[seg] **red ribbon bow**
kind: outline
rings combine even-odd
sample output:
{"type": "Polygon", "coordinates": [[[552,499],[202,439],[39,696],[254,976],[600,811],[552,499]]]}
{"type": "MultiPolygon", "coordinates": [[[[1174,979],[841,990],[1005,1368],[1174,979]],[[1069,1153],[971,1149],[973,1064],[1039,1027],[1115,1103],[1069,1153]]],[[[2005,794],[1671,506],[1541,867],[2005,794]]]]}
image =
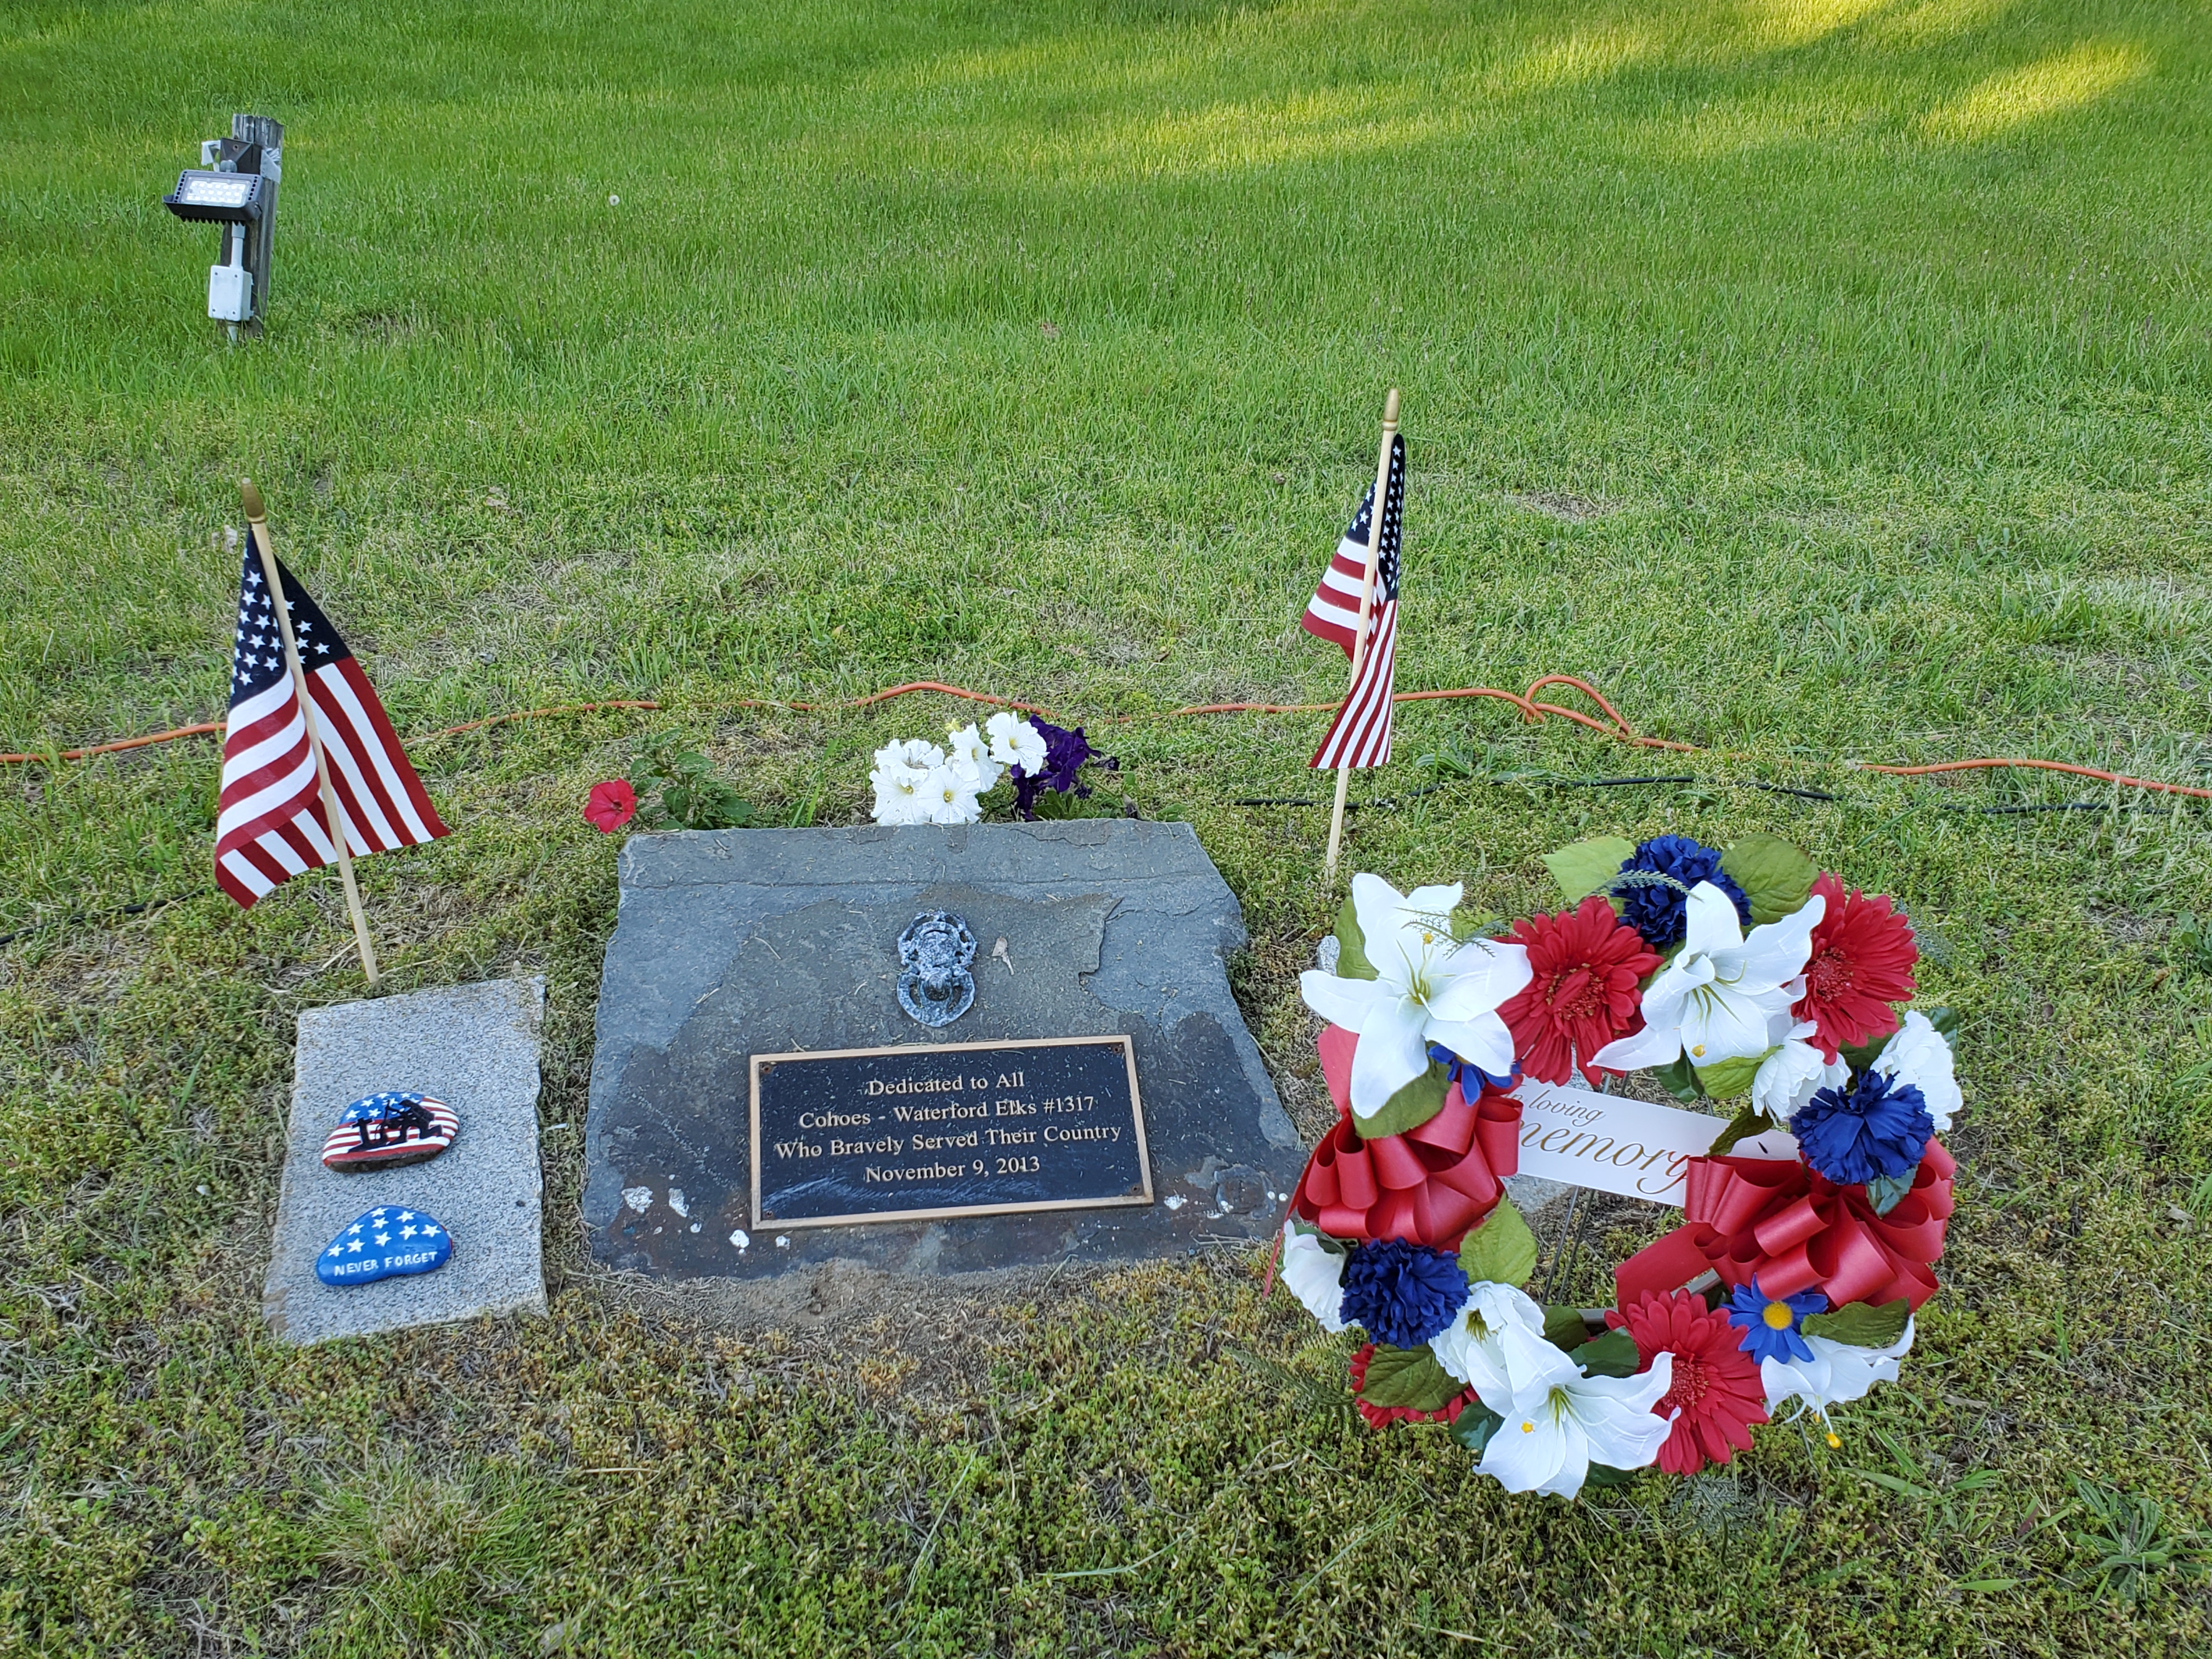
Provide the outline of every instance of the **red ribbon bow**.
{"type": "Polygon", "coordinates": [[[1838,1185],[1799,1162],[1723,1157],[1692,1159],[1686,1167],[1686,1230],[1714,1269],[1731,1287],[1746,1284],[1755,1275],[1760,1292],[1775,1299],[1818,1287],[1833,1308],[1860,1301],[1882,1304],[1903,1297],[1916,1310],[1938,1287],[1931,1266],[1942,1254],[1956,1164],[1940,1143],[1930,1139],[1910,1191],[1884,1215],[1875,1213],[1863,1184],[1838,1185]]]}
{"type": "Polygon", "coordinates": [[[1310,1156],[1292,1201],[1293,1211],[1334,1237],[1365,1241],[1394,1238],[1455,1251],[1468,1230],[1490,1212],[1502,1194],[1502,1178],[1517,1171],[1521,1102],[1486,1085],[1472,1105],[1456,1082],[1449,1086],[1437,1115],[1403,1133],[1364,1139],[1353,1127],[1349,1104],[1349,1076],[1358,1035],[1332,1024],[1318,1042],[1324,1073],[1340,1116],[1310,1156]]]}

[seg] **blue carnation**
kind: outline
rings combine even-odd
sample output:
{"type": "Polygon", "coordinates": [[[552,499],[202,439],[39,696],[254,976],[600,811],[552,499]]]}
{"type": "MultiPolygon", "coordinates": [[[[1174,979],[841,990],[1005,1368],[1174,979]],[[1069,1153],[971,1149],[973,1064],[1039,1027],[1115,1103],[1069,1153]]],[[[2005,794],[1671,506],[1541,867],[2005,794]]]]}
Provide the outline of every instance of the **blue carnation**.
{"type": "Polygon", "coordinates": [[[1447,1329],[1467,1301],[1469,1282],[1454,1255],[1398,1240],[1384,1240],[1360,1244],[1352,1251],[1343,1273],[1340,1318],[1362,1327],[1373,1340],[1400,1348],[1416,1348],[1447,1329]]]}
{"type": "Polygon", "coordinates": [[[1729,1322],[1746,1332],[1739,1346],[1756,1360],[1810,1360],[1815,1357],[1801,1332],[1804,1317],[1827,1310],[1827,1297],[1819,1291],[1806,1291],[1784,1297],[1771,1297],[1759,1289],[1755,1274],[1748,1285],[1736,1287],[1727,1307],[1729,1322]]]}
{"type": "Polygon", "coordinates": [[[1686,892],[1701,882],[1711,882],[1730,898],[1743,927],[1751,926],[1750,902],[1739,884],[1721,868],[1722,853],[1684,836],[1667,835],[1644,841],[1620,866],[1620,873],[1644,872],[1670,877],[1680,887],[1662,883],[1637,884],[1618,890],[1624,905],[1623,918],[1655,951],[1668,951],[1685,938],[1686,892]]]}
{"type": "Polygon", "coordinates": [[[1900,1084],[1881,1072],[1863,1072],[1848,1089],[1820,1089],[1789,1121],[1808,1166],[1838,1184],[1863,1183],[1879,1177],[1900,1178],[1911,1176],[1917,1168],[1936,1127],[1921,1089],[1916,1085],[1900,1084]]]}

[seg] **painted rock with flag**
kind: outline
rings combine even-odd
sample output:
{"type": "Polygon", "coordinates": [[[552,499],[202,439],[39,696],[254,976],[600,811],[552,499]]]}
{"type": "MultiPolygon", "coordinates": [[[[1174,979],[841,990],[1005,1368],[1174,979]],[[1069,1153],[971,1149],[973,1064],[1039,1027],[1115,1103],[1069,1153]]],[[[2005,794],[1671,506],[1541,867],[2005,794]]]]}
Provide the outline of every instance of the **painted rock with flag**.
{"type": "Polygon", "coordinates": [[[458,1117],[452,1107],[441,1100],[415,1092],[383,1092],[349,1104],[325,1141],[321,1156],[325,1167],[342,1172],[413,1164],[435,1158],[451,1145],[458,1131],[458,1117]]]}
{"type": "Polygon", "coordinates": [[[381,1206],[365,1213],[335,1237],[317,1260],[317,1276],[324,1284],[339,1286],[368,1284],[390,1277],[425,1273],[443,1267],[452,1255],[452,1237],[434,1218],[421,1211],[381,1206]]]}

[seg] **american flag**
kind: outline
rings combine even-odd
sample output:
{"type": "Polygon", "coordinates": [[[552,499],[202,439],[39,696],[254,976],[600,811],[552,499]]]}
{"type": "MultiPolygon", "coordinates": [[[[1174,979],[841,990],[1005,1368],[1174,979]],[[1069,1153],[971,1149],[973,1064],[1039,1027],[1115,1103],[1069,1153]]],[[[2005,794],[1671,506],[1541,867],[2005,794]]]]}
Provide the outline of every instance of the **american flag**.
{"type": "MultiPolygon", "coordinates": [[[[245,537],[230,706],[225,732],[216,859],[217,884],[246,908],[289,877],[335,861],[307,729],[252,534],[245,537]]],[[[277,564],[283,597],[315,706],[316,721],[353,856],[422,843],[449,832],[438,817],[368,678],[339,635],[288,570],[277,564]]]]}
{"type": "MultiPolygon", "coordinates": [[[[1348,695],[1310,764],[1321,769],[1383,765],[1389,760],[1395,635],[1400,579],[1406,452],[1403,436],[1393,435],[1366,649],[1348,695]]],[[[1370,484],[1300,623],[1305,631],[1336,644],[1354,657],[1374,505],[1374,488],[1370,484]]]]}

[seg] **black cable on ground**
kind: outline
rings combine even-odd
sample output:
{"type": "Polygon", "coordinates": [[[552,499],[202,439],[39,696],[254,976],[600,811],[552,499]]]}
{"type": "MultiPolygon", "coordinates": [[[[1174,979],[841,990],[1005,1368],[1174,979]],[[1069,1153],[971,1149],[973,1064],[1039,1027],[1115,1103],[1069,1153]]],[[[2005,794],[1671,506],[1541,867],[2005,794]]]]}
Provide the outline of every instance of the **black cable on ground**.
{"type": "Polygon", "coordinates": [[[0,937],[0,948],[4,948],[20,940],[51,928],[112,917],[139,915],[173,904],[207,896],[217,890],[214,886],[208,886],[181,894],[158,898],[100,912],[74,912],[20,929],[0,937]]]}

